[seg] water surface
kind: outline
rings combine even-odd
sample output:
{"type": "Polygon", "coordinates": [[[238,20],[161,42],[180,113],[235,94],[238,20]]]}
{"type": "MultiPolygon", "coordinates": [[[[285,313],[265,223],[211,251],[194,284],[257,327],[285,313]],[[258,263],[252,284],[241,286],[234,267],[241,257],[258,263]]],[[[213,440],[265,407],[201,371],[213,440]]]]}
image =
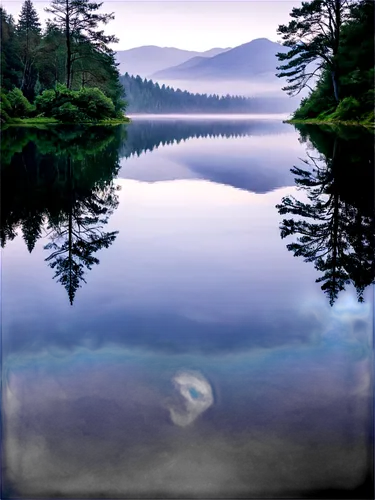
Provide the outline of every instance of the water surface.
{"type": "Polygon", "coordinates": [[[374,244],[373,235],[373,137],[347,129],[336,134],[312,127],[299,131],[279,120],[184,120],[174,116],[167,120],[135,118],[129,126],[113,128],[33,130],[11,128],[4,131],[2,175],[2,356],[3,390],[3,498],[372,498],[372,347],[374,244]]]}

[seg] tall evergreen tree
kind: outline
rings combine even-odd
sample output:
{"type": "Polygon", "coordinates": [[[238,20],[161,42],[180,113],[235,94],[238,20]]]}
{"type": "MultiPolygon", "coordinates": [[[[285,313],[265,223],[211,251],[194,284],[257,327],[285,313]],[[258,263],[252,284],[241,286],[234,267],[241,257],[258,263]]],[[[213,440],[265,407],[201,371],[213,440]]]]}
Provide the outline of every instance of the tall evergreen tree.
{"type": "Polygon", "coordinates": [[[340,70],[338,56],[342,26],[347,18],[349,11],[349,0],[312,0],[302,2],[302,6],[293,8],[290,14],[292,20],[286,25],[279,25],[278,34],[282,36],[283,45],[291,49],[286,53],[278,53],[277,57],[283,64],[277,68],[282,71],[276,76],[286,77],[289,85],[283,88],[290,95],[296,95],[305,87],[310,88],[308,84],[313,77],[324,69],[328,69],[331,75],[335,100],[339,102],[339,82],[340,70]]]}
{"type": "Polygon", "coordinates": [[[35,62],[40,46],[41,38],[41,27],[38,15],[33,5],[31,0],[24,1],[16,28],[17,32],[17,53],[21,61],[23,70],[20,88],[29,100],[33,100],[34,96],[34,89],[37,78],[37,72],[35,62]]]}
{"type": "Polygon", "coordinates": [[[103,3],[98,3],[87,0],[52,0],[50,7],[46,8],[46,11],[54,16],[50,22],[64,32],[66,49],[66,84],[69,89],[72,85],[73,69],[74,62],[87,56],[87,54],[80,54],[80,47],[88,42],[98,52],[111,55],[112,51],[108,47],[109,43],[117,42],[117,38],[112,35],[105,35],[103,30],[99,29],[99,24],[107,24],[110,20],[114,19],[114,13],[107,14],[97,13],[103,3]]]}
{"type": "Polygon", "coordinates": [[[0,78],[1,89],[9,90],[13,88],[13,86],[19,86],[20,77],[22,73],[21,63],[17,55],[17,39],[15,22],[12,16],[7,14],[7,12],[0,6],[1,38],[1,54],[0,61],[1,65],[0,78]]]}

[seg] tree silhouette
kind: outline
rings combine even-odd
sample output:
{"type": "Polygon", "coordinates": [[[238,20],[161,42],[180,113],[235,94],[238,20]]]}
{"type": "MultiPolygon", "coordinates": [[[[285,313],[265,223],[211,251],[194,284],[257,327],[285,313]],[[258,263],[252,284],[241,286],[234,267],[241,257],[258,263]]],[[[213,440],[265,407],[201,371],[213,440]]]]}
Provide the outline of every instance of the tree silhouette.
{"type": "Polygon", "coordinates": [[[365,288],[374,282],[375,245],[374,238],[374,166],[371,134],[362,134],[350,137],[316,128],[302,129],[301,140],[317,150],[317,156],[307,152],[308,159],[303,161],[307,168],[294,167],[290,170],[295,176],[295,183],[299,189],[305,191],[308,201],[301,201],[292,196],[286,196],[276,207],[281,215],[290,214],[298,217],[283,220],[280,227],[282,238],[298,235],[297,240],[287,245],[288,250],[292,251],[294,255],[303,257],[306,262],[313,262],[316,268],[321,274],[316,281],[322,284],[321,288],[328,297],[332,306],[341,291],[345,290],[346,285],[352,283],[356,289],[358,300],[362,302],[365,288]]]}
{"type": "Polygon", "coordinates": [[[77,290],[80,286],[81,281],[86,282],[84,275],[84,268],[91,269],[94,264],[99,264],[99,259],[92,255],[102,248],[108,248],[114,241],[118,232],[102,232],[103,225],[107,223],[109,217],[117,206],[118,202],[113,184],[104,190],[96,187],[91,191],[90,195],[80,199],[79,191],[75,189],[72,160],[68,156],[67,161],[68,168],[67,197],[67,207],[57,224],[53,220],[48,227],[52,240],[43,248],[54,250],[46,259],[51,268],[56,270],[53,278],[57,278],[67,291],[71,305],[72,304],[77,290]]]}

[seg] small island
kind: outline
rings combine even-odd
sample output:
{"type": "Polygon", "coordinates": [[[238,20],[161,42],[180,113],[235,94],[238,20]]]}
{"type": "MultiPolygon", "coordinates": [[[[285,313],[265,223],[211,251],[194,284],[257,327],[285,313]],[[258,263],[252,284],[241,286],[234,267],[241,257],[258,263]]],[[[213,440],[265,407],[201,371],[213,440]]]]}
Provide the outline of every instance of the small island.
{"type": "Polygon", "coordinates": [[[2,80],[0,121],[4,125],[68,124],[77,123],[113,125],[130,121],[125,115],[126,104],[123,87],[120,82],[114,51],[108,45],[115,42],[117,37],[105,35],[100,25],[106,24],[114,18],[114,14],[98,13],[102,4],[81,0],[77,0],[73,3],[62,0],[53,0],[46,10],[52,16],[47,22],[46,28],[42,30],[38,15],[31,0],[25,0],[17,23],[3,8],[0,8],[2,35],[2,80]]]}

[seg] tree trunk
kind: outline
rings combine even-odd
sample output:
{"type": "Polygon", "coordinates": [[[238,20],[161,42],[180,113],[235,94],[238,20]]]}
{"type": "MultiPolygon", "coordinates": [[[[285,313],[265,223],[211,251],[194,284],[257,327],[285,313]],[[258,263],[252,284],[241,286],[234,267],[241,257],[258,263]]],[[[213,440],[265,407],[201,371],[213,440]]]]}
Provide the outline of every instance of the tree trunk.
{"type": "Polygon", "coordinates": [[[71,45],[70,33],[69,18],[69,0],[66,0],[66,15],[65,20],[66,42],[67,53],[66,64],[66,83],[68,89],[69,87],[70,90],[71,84],[71,69],[72,63],[71,58],[72,60],[71,45]]]}
{"type": "Polygon", "coordinates": [[[331,72],[333,86],[334,94],[335,99],[338,104],[339,101],[339,85],[338,80],[337,71],[333,69],[331,72]]]}
{"type": "Polygon", "coordinates": [[[70,303],[73,306],[74,294],[72,284],[72,257],[73,259],[72,251],[72,247],[73,243],[72,239],[73,219],[73,195],[72,174],[72,170],[71,159],[69,155],[68,160],[68,171],[69,181],[70,201],[69,209],[68,230],[68,246],[69,252],[68,256],[69,262],[69,287],[68,292],[70,303]]]}
{"type": "Polygon", "coordinates": [[[331,73],[334,92],[334,96],[337,103],[339,102],[339,71],[337,58],[338,56],[340,44],[340,37],[342,21],[342,0],[335,0],[334,8],[335,26],[335,31],[333,51],[333,68],[331,73]]]}

